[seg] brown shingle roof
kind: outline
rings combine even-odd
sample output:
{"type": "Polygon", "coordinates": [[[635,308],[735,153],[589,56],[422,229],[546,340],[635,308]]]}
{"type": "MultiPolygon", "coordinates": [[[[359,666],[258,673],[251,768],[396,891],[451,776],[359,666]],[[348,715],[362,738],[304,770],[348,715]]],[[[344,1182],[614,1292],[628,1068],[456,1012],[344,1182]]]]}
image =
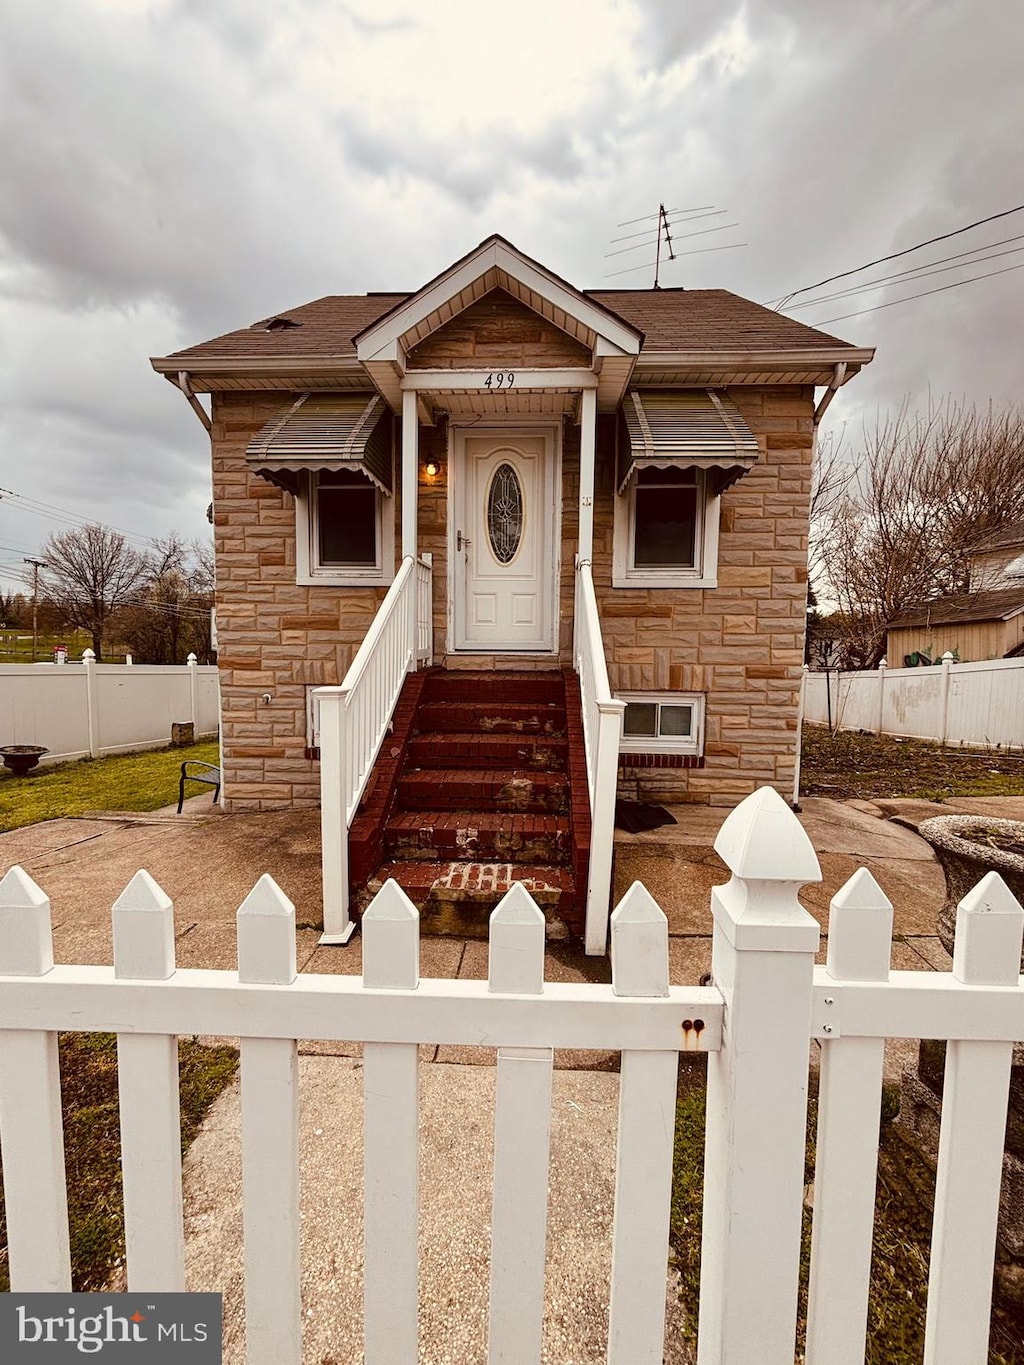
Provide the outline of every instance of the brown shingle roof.
{"type": "Polygon", "coordinates": [[[977,593],[939,600],[896,621],[892,624],[898,628],[968,623],[1008,619],[1024,610],[1024,584],[1020,587],[988,592],[977,593]]]}
{"type": "Polygon", "coordinates": [[[975,553],[982,554],[1002,549],[1013,548],[1024,545],[1024,523],[1015,523],[1004,527],[979,540],[975,548],[975,553]]]}
{"type": "MultiPolygon", "coordinates": [[[[775,351],[844,347],[845,342],[724,290],[660,290],[583,291],[593,302],[613,312],[645,333],[644,351],[708,350],[713,351],[775,351]]],[[[405,294],[371,294],[354,296],[330,296],[293,308],[249,326],[172,353],[174,359],[241,358],[298,358],[305,357],[355,359],[352,338],[409,296],[405,294]],[[267,331],[274,316],[288,319],[301,325],[267,331]]]]}

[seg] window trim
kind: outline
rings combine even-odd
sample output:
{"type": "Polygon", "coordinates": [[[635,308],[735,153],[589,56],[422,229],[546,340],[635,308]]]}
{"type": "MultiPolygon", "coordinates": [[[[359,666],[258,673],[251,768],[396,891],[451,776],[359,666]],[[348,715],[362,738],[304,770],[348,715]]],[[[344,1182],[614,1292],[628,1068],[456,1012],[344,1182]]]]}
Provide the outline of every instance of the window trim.
{"type": "Polygon", "coordinates": [[[704,752],[704,741],[706,694],[695,692],[616,692],[617,698],[627,703],[637,703],[665,705],[691,705],[693,709],[692,733],[688,736],[630,735],[623,733],[620,739],[620,752],[652,754],[682,754],[700,757],[704,752]]]}
{"type": "Polygon", "coordinates": [[[308,586],[386,586],[392,582],[395,574],[395,499],[384,494],[368,478],[367,483],[374,489],[376,501],[378,559],[376,566],[368,567],[337,565],[322,566],[318,562],[318,526],[316,494],[319,471],[310,470],[300,473],[298,491],[295,497],[296,531],[296,584],[308,586]]]}
{"type": "Polygon", "coordinates": [[[636,567],[633,561],[635,546],[635,501],[636,477],[631,478],[626,492],[615,495],[613,534],[613,587],[667,587],[708,589],[717,587],[719,530],[721,497],[711,491],[706,471],[697,469],[697,518],[695,554],[696,563],[692,568],[659,566],[647,568],[636,567]]]}

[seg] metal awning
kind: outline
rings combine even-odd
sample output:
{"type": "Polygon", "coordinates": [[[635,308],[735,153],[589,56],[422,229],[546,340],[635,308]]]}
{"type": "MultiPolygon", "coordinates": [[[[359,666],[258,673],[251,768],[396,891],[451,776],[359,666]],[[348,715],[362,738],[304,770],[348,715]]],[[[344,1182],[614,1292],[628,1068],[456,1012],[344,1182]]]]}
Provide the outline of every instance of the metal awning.
{"type": "Polygon", "coordinates": [[[305,394],[262,428],[246,449],[247,468],[293,493],[297,492],[301,471],[359,470],[386,495],[392,492],[392,457],[391,414],[383,400],[375,394],[312,394],[305,394]]]}
{"type": "Polygon", "coordinates": [[[727,397],[709,388],[680,391],[647,389],[628,391],[620,410],[620,433],[617,478],[618,493],[623,493],[636,470],[647,468],[699,468],[708,470],[714,492],[719,494],[752,468],[759,455],[756,438],[727,397]]]}

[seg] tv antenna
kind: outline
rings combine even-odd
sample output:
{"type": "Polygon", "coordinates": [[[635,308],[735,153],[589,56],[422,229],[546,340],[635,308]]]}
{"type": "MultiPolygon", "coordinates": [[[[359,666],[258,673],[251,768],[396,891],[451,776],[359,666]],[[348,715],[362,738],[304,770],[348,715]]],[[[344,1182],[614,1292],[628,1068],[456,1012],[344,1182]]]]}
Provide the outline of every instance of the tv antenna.
{"type": "Polygon", "coordinates": [[[694,232],[680,232],[680,228],[702,219],[726,215],[728,211],[711,205],[669,210],[661,203],[656,214],[644,216],[617,224],[618,229],[643,224],[649,225],[639,230],[611,239],[610,245],[616,248],[605,254],[606,259],[644,248],[655,247],[655,259],[638,266],[632,266],[606,274],[605,279],[654,268],[653,288],[660,289],[660,270],[663,257],[663,249],[667,249],[667,259],[674,261],[680,256],[743,247],[747,243],[733,243],[676,251],[676,243],[682,240],[736,228],[740,225],[736,222],[699,229],[694,232]],[[633,245],[616,245],[629,242],[633,245]]]}

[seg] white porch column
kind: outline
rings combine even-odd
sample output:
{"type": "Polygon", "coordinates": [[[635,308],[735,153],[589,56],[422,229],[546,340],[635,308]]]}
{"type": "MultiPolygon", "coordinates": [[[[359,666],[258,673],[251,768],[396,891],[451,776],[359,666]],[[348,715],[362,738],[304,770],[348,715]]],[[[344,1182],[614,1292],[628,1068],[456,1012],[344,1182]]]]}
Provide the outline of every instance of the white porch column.
{"type": "Polygon", "coordinates": [[[417,394],[415,390],[408,389],[403,392],[401,481],[402,495],[402,557],[416,557],[418,544],[417,529],[418,501],[418,421],[417,394]]]}
{"type": "Polygon", "coordinates": [[[593,509],[594,501],[597,393],[596,388],[588,388],[581,391],[581,434],[580,455],[578,556],[581,561],[591,561],[593,549],[593,509]]]}

